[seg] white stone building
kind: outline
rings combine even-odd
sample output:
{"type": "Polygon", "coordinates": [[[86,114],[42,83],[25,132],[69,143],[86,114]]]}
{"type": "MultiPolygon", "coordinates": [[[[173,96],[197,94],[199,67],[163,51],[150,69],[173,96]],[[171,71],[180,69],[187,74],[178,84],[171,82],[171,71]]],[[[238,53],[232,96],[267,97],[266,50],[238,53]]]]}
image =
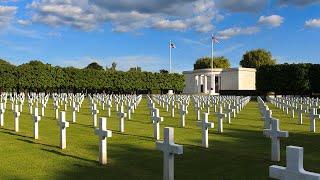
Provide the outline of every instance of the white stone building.
{"type": "Polygon", "coordinates": [[[184,71],[183,73],[185,77],[186,81],[186,86],[183,91],[183,93],[193,94],[194,93],[209,93],[212,89],[211,94],[219,94],[219,90],[256,90],[256,69],[252,68],[227,68],[223,69],[219,68],[212,69],[214,70],[209,69],[201,69],[190,71],[184,71]]]}

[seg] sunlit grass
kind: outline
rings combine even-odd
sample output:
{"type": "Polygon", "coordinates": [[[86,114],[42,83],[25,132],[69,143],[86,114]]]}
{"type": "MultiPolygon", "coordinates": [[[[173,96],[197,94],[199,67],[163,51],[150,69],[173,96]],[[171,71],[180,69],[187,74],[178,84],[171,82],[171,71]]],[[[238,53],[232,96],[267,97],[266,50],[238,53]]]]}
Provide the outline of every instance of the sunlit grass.
{"type": "MultiPolygon", "coordinates": [[[[77,123],[71,123],[71,110],[69,106],[66,115],[71,126],[67,129],[67,149],[63,150],[59,149],[59,129],[54,118],[53,106],[50,100],[45,111],[45,115],[39,123],[39,140],[33,140],[33,124],[27,103],[25,103],[20,119],[20,132],[14,132],[13,115],[8,102],[5,117],[5,126],[0,128],[0,179],[112,179],[162,179],[162,152],[156,150],[153,135],[153,124],[151,124],[146,99],[143,98],[135,113],[131,115],[132,120],[125,120],[125,133],[118,132],[119,120],[116,116],[114,104],[112,110],[112,117],[107,118],[107,128],[113,132],[112,137],[108,139],[108,164],[104,166],[98,164],[98,137],[94,133],[88,100],[85,100],[77,116],[77,123]]],[[[161,124],[161,135],[163,139],[163,127],[169,126],[175,128],[175,143],[184,145],[184,155],[175,155],[175,179],[268,179],[268,167],[273,164],[285,165],[285,146],[294,145],[304,147],[304,165],[306,170],[320,172],[320,124],[316,126],[317,132],[313,133],[309,132],[309,120],[304,118],[304,125],[297,125],[297,118],[293,119],[272,105],[268,104],[273,111],[274,117],[280,119],[280,129],[289,131],[289,138],[281,140],[281,163],[270,162],[271,144],[270,140],[262,135],[263,122],[261,121],[257,102],[252,101],[232,120],[232,124],[224,124],[224,134],[217,133],[217,121],[212,112],[208,120],[215,123],[215,128],[209,130],[209,149],[201,148],[201,128],[196,126],[195,113],[192,106],[188,106],[189,113],[186,117],[186,128],[179,127],[180,116],[176,109],[174,118],[170,118],[170,113],[157,105],[164,120],[161,124]]],[[[106,117],[108,111],[99,106],[99,117],[106,117]]]]}

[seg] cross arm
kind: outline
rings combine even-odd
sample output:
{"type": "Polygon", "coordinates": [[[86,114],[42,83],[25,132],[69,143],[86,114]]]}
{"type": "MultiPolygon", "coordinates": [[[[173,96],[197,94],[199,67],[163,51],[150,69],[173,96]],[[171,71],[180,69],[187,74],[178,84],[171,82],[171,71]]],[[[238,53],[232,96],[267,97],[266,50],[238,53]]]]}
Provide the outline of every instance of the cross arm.
{"type": "Polygon", "coordinates": [[[285,138],[289,137],[289,135],[288,131],[280,131],[277,133],[278,137],[287,137],[285,138]]]}
{"type": "Polygon", "coordinates": [[[283,175],[284,171],[285,173],[286,168],[281,166],[279,166],[273,165],[269,167],[269,177],[277,179],[280,179],[283,175]]]}
{"type": "Polygon", "coordinates": [[[169,149],[171,153],[176,154],[183,154],[183,146],[181,145],[174,144],[170,144],[169,149]]]}
{"type": "Polygon", "coordinates": [[[164,147],[164,142],[162,141],[157,141],[156,144],[156,149],[162,151],[164,151],[165,147],[164,149],[165,145],[164,147]]]}

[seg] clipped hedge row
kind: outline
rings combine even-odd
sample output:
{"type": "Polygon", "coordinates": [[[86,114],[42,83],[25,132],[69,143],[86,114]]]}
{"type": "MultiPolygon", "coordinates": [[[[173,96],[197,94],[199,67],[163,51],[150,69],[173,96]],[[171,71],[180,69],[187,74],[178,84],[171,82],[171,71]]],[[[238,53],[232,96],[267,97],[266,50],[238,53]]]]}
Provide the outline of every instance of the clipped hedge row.
{"type": "Polygon", "coordinates": [[[256,87],[258,91],[266,93],[269,92],[275,92],[275,94],[292,95],[305,95],[315,93],[320,93],[320,64],[280,64],[278,65],[266,65],[262,66],[257,69],[256,78],[256,87]]]}
{"type": "Polygon", "coordinates": [[[44,64],[40,62],[25,64],[19,66],[15,66],[9,63],[4,62],[0,62],[0,91],[16,91],[20,92],[23,91],[68,92],[95,92],[118,93],[136,93],[140,91],[145,91],[149,92],[156,90],[163,92],[168,89],[171,89],[177,92],[182,91],[185,86],[185,77],[181,74],[166,74],[147,72],[126,72],[113,70],[109,71],[89,69],[81,69],[70,67],[54,67],[48,64],[44,64]]]}

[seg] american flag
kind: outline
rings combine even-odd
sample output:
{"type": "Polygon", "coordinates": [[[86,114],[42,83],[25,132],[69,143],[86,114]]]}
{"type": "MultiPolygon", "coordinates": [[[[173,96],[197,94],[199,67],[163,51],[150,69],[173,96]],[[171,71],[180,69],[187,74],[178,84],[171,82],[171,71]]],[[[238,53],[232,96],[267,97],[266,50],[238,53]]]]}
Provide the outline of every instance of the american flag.
{"type": "Polygon", "coordinates": [[[175,45],[171,43],[171,47],[170,45],[171,48],[176,48],[176,46],[175,45]]]}
{"type": "Polygon", "coordinates": [[[219,43],[219,42],[216,38],[212,36],[212,42],[220,44],[219,43]]]}

